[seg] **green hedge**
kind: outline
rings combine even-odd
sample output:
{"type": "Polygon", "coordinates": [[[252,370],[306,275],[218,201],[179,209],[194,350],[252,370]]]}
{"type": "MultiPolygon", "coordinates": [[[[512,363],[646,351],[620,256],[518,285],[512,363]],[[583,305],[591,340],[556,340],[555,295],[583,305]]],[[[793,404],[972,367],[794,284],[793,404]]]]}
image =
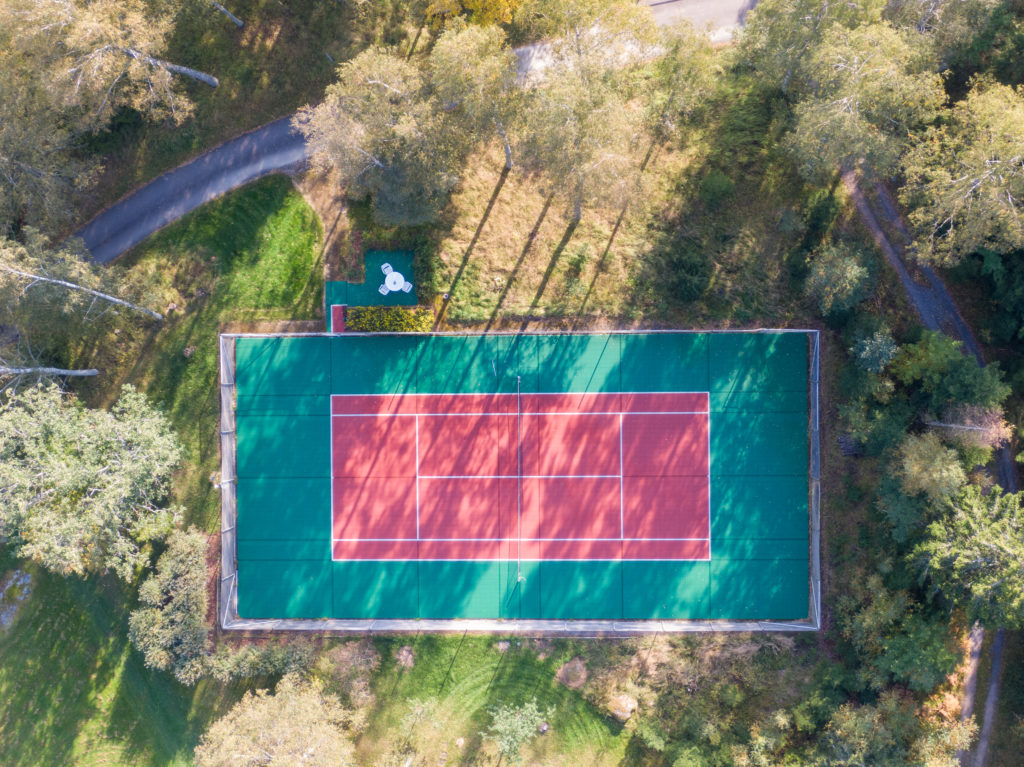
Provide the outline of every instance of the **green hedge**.
{"type": "Polygon", "coordinates": [[[348,330],[358,332],[428,332],[433,329],[434,315],[430,308],[423,306],[406,307],[400,306],[370,306],[368,307],[349,307],[347,311],[346,326],[348,330]]]}

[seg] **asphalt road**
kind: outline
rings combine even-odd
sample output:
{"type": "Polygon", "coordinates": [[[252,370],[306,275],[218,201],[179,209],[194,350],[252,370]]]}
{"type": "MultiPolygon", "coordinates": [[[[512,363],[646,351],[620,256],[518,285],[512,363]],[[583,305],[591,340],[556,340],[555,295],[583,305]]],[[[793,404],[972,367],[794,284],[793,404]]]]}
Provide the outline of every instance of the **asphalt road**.
{"type": "MultiPolygon", "coordinates": [[[[207,202],[231,190],[270,173],[285,170],[306,159],[306,148],[301,135],[291,130],[289,116],[252,130],[217,147],[142,186],[102,211],[73,234],[83,239],[96,262],[108,263],[158,230],[207,202]]],[[[716,41],[728,41],[756,0],[645,0],[644,4],[651,7],[657,21],[665,26],[686,17],[700,28],[708,28],[716,41]]],[[[547,58],[542,43],[517,50],[523,75],[543,69],[547,58]]]]}

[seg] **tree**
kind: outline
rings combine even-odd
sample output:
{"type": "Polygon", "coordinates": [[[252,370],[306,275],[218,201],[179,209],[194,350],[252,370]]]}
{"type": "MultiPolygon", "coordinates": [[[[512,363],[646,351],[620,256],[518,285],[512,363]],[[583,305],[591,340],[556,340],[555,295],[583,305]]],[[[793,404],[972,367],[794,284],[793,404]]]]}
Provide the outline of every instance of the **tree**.
{"type": "Polygon", "coordinates": [[[999,252],[1024,248],[1024,123],[1024,89],[980,82],[947,114],[944,123],[923,133],[903,160],[906,182],[900,198],[910,209],[908,216],[917,233],[916,246],[919,258],[943,264],[955,263],[966,255],[981,249],[990,249],[999,252]]]}
{"type": "Polygon", "coordinates": [[[919,385],[922,410],[933,413],[943,411],[951,405],[966,404],[988,407],[1000,406],[1011,390],[1002,380],[1002,374],[997,364],[979,366],[975,359],[961,353],[961,343],[935,331],[925,331],[917,343],[903,345],[891,363],[890,369],[896,379],[906,386],[919,385]]]}
{"type": "Polygon", "coordinates": [[[118,107],[129,106],[144,112],[167,116],[179,123],[191,113],[192,105],[180,90],[173,76],[182,75],[215,87],[219,81],[211,75],[159,58],[173,31],[174,4],[155,4],[140,0],[0,0],[0,15],[10,20],[16,31],[19,50],[36,62],[56,98],[80,109],[86,125],[102,125],[118,107]]]}
{"type": "Polygon", "coordinates": [[[966,476],[956,452],[944,446],[936,434],[930,432],[920,435],[910,435],[904,441],[899,450],[899,462],[897,470],[904,488],[908,494],[922,493],[934,502],[949,498],[965,484],[966,476]]]}
{"type": "Polygon", "coordinates": [[[186,531],[176,531],[168,537],[167,548],[157,561],[156,572],[143,583],[139,592],[141,608],[130,613],[129,637],[133,645],[143,654],[146,666],[172,672],[177,680],[184,684],[194,684],[203,673],[207,638],[209,629],[206,623],[207,602],[206,581],[207,538],[198,530],[192,528],[186,531]]]}
{"type": "Polygon", "coordinates": [[[661,44],[665,52],[656,60],[646,100],[647,122],[656,135],[664,139],[678,134],[682,122],[689,118],[700,104],[709,97],[715,84],[716,66],[715,54],[707,35],[699,32],[688,22],[682,22],[663,31],[661,44]]]}
{"type": "Polygon", "coordinates": [[[1021,628],[1024,624],[1024,516],[1021,511],[1021,494],[1005,494],[997,486],[986,496],[977,485],[968,485],[948,504],[948,515],[928,526],[926,538],[914,549],[913,558],[938,591],[967,611],[969,618],[994,627],[1021,628]]]}
{"type": "Polygon", "coordinates": [[[270,643],[257,646],[247,644],[237,648],[224,645],[219,646],[215,653],[207,658],[206,669],[210,676],[224,684],[235,680],[274,675],[300,673],[306,671],[311,665],[315,656],[313,647],[307,643],[294,641],[286,643],[270,643]]]}
{"type": "Polygon", "coordinates": [[[823,246],[809,261],[809,269],[805,286],[806,293],[816,301],[822,314],[826,316],[849,311],[870,295],[873,289],[873,275],[865,263],[861,253],[844,242],[823,246]]]}
{"type": "Polygon", "coordinates": [[[807,55],[803,66],[810,85],[808,95],[795,106],[795,128],[786,143],[806,177],[815,182],[825,182],[843,169],[850,169],[862,161],[868,170],[886,176],[895,170],[908,134],[934,118],[945,98],[941,79],[921,47],[887,24],[879,23],[850,29],[836,23],[825,33],[820,44],[807,55]]]}
{"type": "Polygon", "coordinates": [[[302,108],[294,124],[305,135],[314,167],[323,170],[334,168],[352,199],[371,197],[375,218],[385,225],[415,225],[434,220],[457,184],[462,163],[469,146],[465,132],[456,129],[440,102],[430,93],[428,80],[416,66],[383,49],[369,49],[339,67],[339,81],[328,87],[325,98],[318,106],[302,108]]]}
{"type": "Polygon", "coordinates": [[[749,10],[738,44],[737,54],[740,61],[748,65],[768,88],[801,94],[808,85],[804,70],[804,62],[807,56],[818,47],[824,34],[836,24],[851,28],[878,20],[886,4],[880,0],[853,3],[824,0],[762,0],[749,10]]]}
{"type": "Polygon", "coordinates": [[[489,711],[493,720],[485,735],[496,741],[500,757],[510,764],[519,764],[522,760],[520,751],[523,746],[538,734],[538,728],[545,719],[551,716],[551,711],[543,712],[538,708],[535,698],[519,706],[507,704],[493,707],[489,711]]]}
{"type": "Polygon", "coordinates": [[[890,331],[885,328],[876,331],[871,335],[860,338],[850,350],[860,367],[868,372],[876,374],[881,374],[896,355],[898,347],[890,331]]]}
{"type": "Polygon", "coordinates": [[[335,696],[323,694],[314,684],[301,680],[297,675],[287,675],[281,679],[272,695],[266,690],[247,692],[240,702],[207,730],[195,752],[196,767],[255,767],[272,764],[344,767],[354,764],[353,747],[344,730],[351,716],[335,696]]]}
{"type": "Polygon", "coordinates": [[[907,591],[887,589],[879,575],[873,574],[851,583],[848,591],[838,598],[836,606],[837,625],[842,635],[853,647],[857,655],[859,677],[871,688],[881,691],[894,682],[904,684],[915,692],[930,693],[956,669],[959,659],[949,640],[948,620],[943,615],[937,620],[923,617],[907,591]]]}
{"type": "Polygon", "coordinates": [[[110,570],[126,581],[148,560],[140,545],[167,535],[180,511],[159,506],[168,493],[171,473],[179,461],[181,450],[165,418],[150,406],[143,395],[127,384],[111,411],[88,409],[54,386],[32,388],[11,396],[0,408],[0,538],[6,539],[19,556],[31,559],[48,569],[64,575],[110,570]]]}
{"type": "Polygon", "coordinates": [[[623,204],[632,188],[640,168],[633,157],[641,115],[629,105],[629,65],[650,57],[656,37],[650,10],[625,0],[528,0],[516,16],[538,35],[549,38],[552,62],[540,75],[540,81],[531,91],[525,117],[524,166],[544,173],[570,203],[572,222],[580,221],[584,202],[623,204]]]}
{"type": "Polygon", "coordinates": [[[82,159],[73,151],[71,135],[59,111],[51,102],[44,85],[24,71],[9,47],[14,44],[0,30],[0,237],[7,236],[24,226],[44,227],[53,232],[71,220],[73,195],[91,180],[94,168],[92,163],[82,159]]]}
{"type": "Polygon", "coordinates": [[[103,267],[81,257],[77,248],[67,244],[59,248],[50,247],[45,237],[32,228],[24,228],[21,242],[0,238],[0,325],[15,329],[18,342],[15,348],[0,351],[0,368],[8,368],[6,375],[38,376],[83,374],[64,370],[47,373],[48,369],[64,368],[61,361],[71,357],[75,349],[122,326],[125,315],[134,316],[141,314],[161,320],[160,314],[119,296],[148,293],[147,286],[135,283],[124,270],[118,267],[103,267]]]}
{"type": "Polygon", "coordinates": [[[513,166],[512,140],[509,135],[512,123],[518,117],[522,93],[517,82],[517,57],[506,45],[504,33],[496,26],[472,26],[463,28],[450,28],[439,37],[430,54],[431,82],[442,104],[449,110],[456,110],[465,119],[465,130],[482,140],[497,134],[502,143],[506,158],[505,169],[510,171],[513,166]]]}

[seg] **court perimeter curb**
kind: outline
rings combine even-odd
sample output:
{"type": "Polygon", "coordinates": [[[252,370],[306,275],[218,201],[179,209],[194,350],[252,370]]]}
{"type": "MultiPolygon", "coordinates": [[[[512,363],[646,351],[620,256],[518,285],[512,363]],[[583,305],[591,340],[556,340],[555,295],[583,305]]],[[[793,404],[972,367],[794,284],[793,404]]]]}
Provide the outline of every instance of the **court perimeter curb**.
{"type": "MultiPolygon", "coordinates": [[[[269,631],[335,633],[460,633],[586,636],[625,636],[660,633],[757,632],[797,632],[818,631],[821,627],[820,512],[820,437],[819,406],[820,331],[813,329],[738,329],[734,330],[644,330],[648,333],[805,333],[810,340],[809,389],[809,536],[810,550],[809,615],[807,619],[790,621],[666,620],[623,621],[611,620],[577,621],[556,620],[428,619],[392,620],[304,619],[245,619],[238,615],[236,522],[237,518],[235,394],[235,339],[242,337],[333,337],[333,333],[224,333],[219,336],[220,432],[221,460],[221,572],[218,591],[218,613],[221,629],[231,631],[265,632],[269,631]]],[[[477,333],[403,333],[402,335],[481,335],[477,333]]],[[[594,331],[602,334],[631,333],[637,331],[594,331]]],[[[392,333],[350,334],[351,335],[397,335],[392,333]]],[[[488,335],[517,335],[514,331],[488,335]]]]}

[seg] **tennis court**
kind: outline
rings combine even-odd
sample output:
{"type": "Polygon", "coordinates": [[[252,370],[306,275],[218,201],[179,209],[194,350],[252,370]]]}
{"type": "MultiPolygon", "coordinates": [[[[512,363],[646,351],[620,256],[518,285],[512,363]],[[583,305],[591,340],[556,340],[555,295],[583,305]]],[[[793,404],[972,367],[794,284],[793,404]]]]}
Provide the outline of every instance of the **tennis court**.
{"type": "Polygon", "coordinates": [[[481,335],[397,334],[238,337],[234,339],[237,502],[237,614],[242,619],[431,620],[801,620],[811,615],[809,508],[809,337],[808,333],[650,333],[481,335]]]}

